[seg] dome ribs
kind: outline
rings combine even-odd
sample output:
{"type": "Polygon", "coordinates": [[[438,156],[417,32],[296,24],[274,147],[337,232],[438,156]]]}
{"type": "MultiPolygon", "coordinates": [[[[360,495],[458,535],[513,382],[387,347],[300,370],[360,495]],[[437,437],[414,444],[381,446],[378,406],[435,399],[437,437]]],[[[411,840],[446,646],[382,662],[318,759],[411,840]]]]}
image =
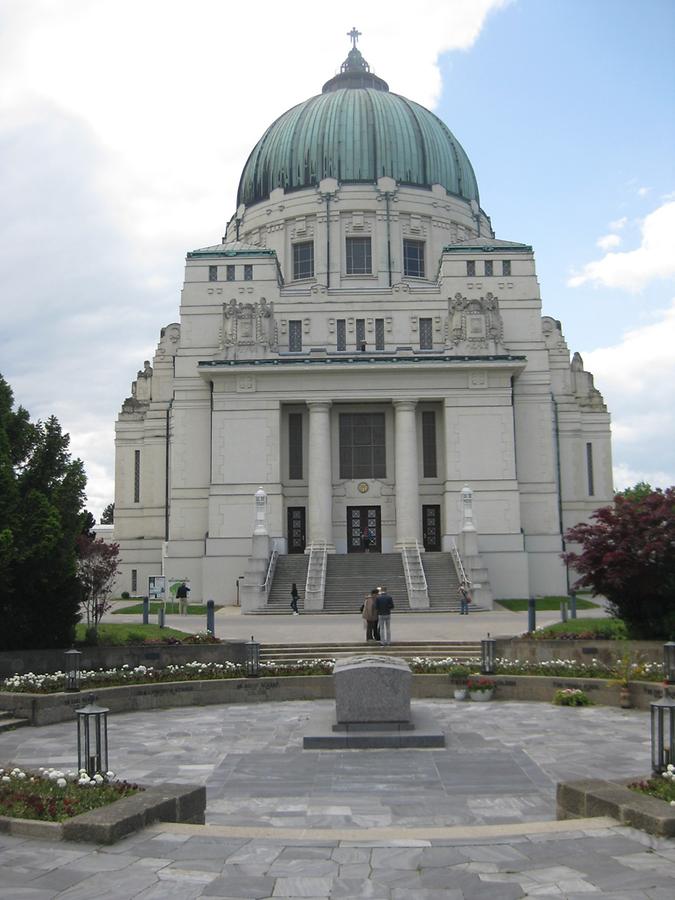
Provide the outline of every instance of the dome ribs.
{"type": "Polygon", "coordinates": [[[329,91],[311,98],[282,114],[266,131],[249,156],[239,183],[238,202],[249,206],[266,200],[274,189],[295,190],[317,186],[324,177],[333,177],[342,183],[375,183],[382,175],[394,178],[398,183],[429,188],[437,182],[450,193],[468,200],[479,200],[478,189],[473,169],[462,147],[442,121],[427,109],[402,96],[372,87],[335,86],[329,91]]]}

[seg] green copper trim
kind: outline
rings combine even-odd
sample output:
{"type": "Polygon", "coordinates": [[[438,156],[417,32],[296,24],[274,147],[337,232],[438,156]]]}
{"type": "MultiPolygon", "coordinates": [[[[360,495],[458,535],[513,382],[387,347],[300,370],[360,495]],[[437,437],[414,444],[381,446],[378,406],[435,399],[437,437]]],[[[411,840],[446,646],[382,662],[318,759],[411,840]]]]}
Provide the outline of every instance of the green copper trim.
{"type": "Polygon", "coordinates": [[[219,246],[195,250],[187,253],[187,259],[197,258],[228,257],[276,257],[276,251],[269,249],[227,249],[227,245],[223,245],[222,250],[219,246]]]}

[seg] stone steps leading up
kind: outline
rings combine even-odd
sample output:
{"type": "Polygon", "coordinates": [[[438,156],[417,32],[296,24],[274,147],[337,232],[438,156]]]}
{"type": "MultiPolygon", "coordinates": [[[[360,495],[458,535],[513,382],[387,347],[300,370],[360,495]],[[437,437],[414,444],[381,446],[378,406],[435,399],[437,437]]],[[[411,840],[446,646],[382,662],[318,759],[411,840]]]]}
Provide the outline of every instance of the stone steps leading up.
{"type": "MultiPolygon", "coordinates": [[[[299,594],[298,607],[301,613],[315,615],[333,615],[358,614],[366,595],[373,588],[384,584],[394,599],[396,614],[428,612],[459,612],[458,582],[450,553],[426,553],[421,556],[429,591],[430,608],[424,610],[410,609],[402,561],[400,553],[365,553],[361,554],[328,554],[327,563],[324,608],[320,610],[304,611],[304,588],[307,574],[308,556],[301,554],[279,556],[267,607],[254,613],[258,615],[290,615],[291,585],[296,582],[299,594]]],[[[474,604],[471,612],[480,612],[482,608],[474,604]]]]}
{"type": "Polygon", "coordinates": [[[409,660],[415,657],[427,657],[435,659],[453,658],[459,660],[465,660],[480,657],[480,642],[444,641],[394,642],[384,648],[376,642],[367,642],[365,640],[346,643],[295,643],[291,644],[265,643],[261,645],[261,661],[292,662],[302,659],[311,659],[340,658],[367,653],[399,657],[409,660]]]}

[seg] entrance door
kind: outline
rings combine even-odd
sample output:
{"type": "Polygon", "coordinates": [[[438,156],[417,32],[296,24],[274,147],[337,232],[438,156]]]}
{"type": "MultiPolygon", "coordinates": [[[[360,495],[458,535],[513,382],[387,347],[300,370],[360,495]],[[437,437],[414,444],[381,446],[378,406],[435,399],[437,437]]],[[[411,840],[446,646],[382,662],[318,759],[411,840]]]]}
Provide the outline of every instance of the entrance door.
{"type": "Polygon", "coordinates": [[[287,511],[287,527],[288,553],[304,553],[306,540],[305,519],[305,507],[289,507],[287,511]]]}
{"type": "Polygon", "coordinates": [[[426,551],[439,552],[441,549],[441,532],[440,505],[423,505],[422,509],[423,527],[423,544],[426,551]]]}
{"type": "Polygon", "coordinates": [[[362,507],[347,507],[347,544],[349,553],[381,552],[381,508],[377,506],[364,506],[362,507]]]}

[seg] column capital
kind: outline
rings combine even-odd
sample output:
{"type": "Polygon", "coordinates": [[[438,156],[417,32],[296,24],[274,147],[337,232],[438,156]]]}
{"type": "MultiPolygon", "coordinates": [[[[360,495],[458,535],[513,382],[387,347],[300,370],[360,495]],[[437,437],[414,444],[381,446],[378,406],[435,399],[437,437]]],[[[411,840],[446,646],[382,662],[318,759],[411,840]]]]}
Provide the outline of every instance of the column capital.
{"type": "Polygon", "coordinates": [[[417,405],[419,401],[416,399],[402,399],[398,400],[394,399],[392,403],[395,409],[405,411],[411,411],[415,410],[417,405]]]}
{"type": "Polygon", "coordinates": [[[332,400],[306,400],[306,404],[310,412],[315,411],[329,410],[332,406],[332,400]]]}

